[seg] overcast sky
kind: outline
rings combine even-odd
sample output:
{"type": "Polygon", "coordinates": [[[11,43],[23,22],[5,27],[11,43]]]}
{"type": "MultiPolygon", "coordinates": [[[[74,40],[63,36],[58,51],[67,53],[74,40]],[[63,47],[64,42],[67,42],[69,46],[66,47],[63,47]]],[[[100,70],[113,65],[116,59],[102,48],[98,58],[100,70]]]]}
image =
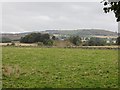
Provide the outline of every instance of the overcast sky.
{"type": "Polygon", "coordinates": [[[2,4],[2,32],[18,32],[35,31],[52,30],[54,29],[59,30],[63,30],[83,29],[103,29],[113,31],[118,31],[118,23],[117,23],[113,13],[105,14],[102,9],[103,9],[103,4],[102,4],[99,2],[65,2],[43,2],[6,2],[2,4]]]}

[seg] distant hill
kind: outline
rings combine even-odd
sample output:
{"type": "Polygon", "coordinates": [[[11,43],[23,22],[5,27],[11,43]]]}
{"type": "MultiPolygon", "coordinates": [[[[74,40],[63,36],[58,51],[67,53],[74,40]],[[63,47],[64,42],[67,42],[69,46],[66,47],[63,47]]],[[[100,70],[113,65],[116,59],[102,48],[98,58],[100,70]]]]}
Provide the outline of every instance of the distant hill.
{"type": "Polygon", "coordinates": [[[24,36],[26,35],[24,34],[22,34],[18,33],[20,34],[16,34],[6,33],[8,34],[4,33],[2,34],[2,38],[8,38],[12,40],[17,40],[24,36]]]}
{"type": "Polygon", "coordinates": [[[81,29],[77,30],[47,30],[45,31],[51,34],[57,34],[68,35],[72,35],[85,36],[117,36],[118,35],[117,32],[107,31],[107,30],[93,29],[81,29]]]}
{"type": "MultiPolygon", "coordinates": [[[[118,36],[118,34],[119,33],[110,31],[98,29],[79,29],[77,30],[50,30],[42,31],[39,33],[44,33],[55,34],[66,35],[73,36],[77,36],[77,35],[81,37],[85,37],[83,36],[87,37],[96,36],[118,36]]],[[[33,32],[26,32],[24,33],[17,33],[13,34],[9,33],[2,33],[2,37],[11,39],[12,40],[17,40],[21,38],[22,37],[23,37],[28,34],[33,33],[33,32]]],[[[40,31],[36,31],[34,32],[39,32],[40,31]]],[[[1,37],[1,33],[0,35],[1,37]]]]}

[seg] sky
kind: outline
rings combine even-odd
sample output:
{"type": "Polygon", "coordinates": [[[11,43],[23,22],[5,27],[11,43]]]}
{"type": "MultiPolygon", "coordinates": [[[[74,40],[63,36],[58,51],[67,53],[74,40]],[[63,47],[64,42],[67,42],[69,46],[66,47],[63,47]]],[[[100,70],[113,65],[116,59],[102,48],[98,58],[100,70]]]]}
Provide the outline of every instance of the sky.
{"type": "Polygon", "coordinates": [[[86,29],[103,29],[116,32],[118,31],[118,24],[116,21],[116,19],[113,12],[111,12],[107,14],[103,12],[103,4],[102,4],[99,2],[5,2],[3,3],[2,4],[2,32],[26,32],[35,31],[54,30],[67,30],[86,29]]]}

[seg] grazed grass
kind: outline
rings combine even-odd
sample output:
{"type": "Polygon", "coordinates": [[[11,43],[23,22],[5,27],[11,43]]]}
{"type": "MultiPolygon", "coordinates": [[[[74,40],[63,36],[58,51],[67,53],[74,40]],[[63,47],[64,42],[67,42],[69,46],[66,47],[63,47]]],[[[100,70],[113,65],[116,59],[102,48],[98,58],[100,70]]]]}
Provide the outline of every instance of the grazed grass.
{"type": "MultiPolygon", "coordinates": [[[[51,48],[23,47],[4,47],[2,48],[3,52],[2,53],[3,67],[9,68],[12,67],[11,69],[13,69],[14,73],[9,74],[11,75],[3,75],[3,86],[4,88],[9,87],[9,88],[13,87],[14,88],[20,87],[27,88],[25,87],[33,88],[37,88],[35,87],[42,88],[50,87],[53,88],[101,88],[117,88],[118,86],[118,51],[116,50],[102,50],[94,49],[96,50],[90,49],[81,49],[55,48],[51,48]],[[18,68],[19,72],[20,73],[17,72],[16,68],[18,68]]],[[[5,69],[3,68],[3,74],[5,73],[4,71],[5,69]]],[[[8,73],[9,69],[7,72],[8,73]]]]}

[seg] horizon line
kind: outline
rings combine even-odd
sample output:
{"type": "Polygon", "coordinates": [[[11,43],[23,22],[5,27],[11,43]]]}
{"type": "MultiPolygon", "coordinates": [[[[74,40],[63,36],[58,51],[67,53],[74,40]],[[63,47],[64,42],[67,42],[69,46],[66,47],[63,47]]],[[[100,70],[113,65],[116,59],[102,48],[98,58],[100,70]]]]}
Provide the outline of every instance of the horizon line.
{"type": "Polygon", "coordinates": [[[95,29],[91,28],[81,28],[79,29],[52,29],[40,30],[28,31],[15,32],[5,32],[1,31],[0,33],[2,34],[4,33],[8,34],[6,33],[11,34],[17,34],[22,33],[35,32],[40,32],[49,31],[47,30],[51,31],[50,30],[58,31],[56,30],[61,31],[70,31],[83,30],[96,30],[94,29],[99,30],[101,30],[113,32],[117,32],[118,34],[118,31],[113,31],[106,29],[94,28],[95,29]]]}

